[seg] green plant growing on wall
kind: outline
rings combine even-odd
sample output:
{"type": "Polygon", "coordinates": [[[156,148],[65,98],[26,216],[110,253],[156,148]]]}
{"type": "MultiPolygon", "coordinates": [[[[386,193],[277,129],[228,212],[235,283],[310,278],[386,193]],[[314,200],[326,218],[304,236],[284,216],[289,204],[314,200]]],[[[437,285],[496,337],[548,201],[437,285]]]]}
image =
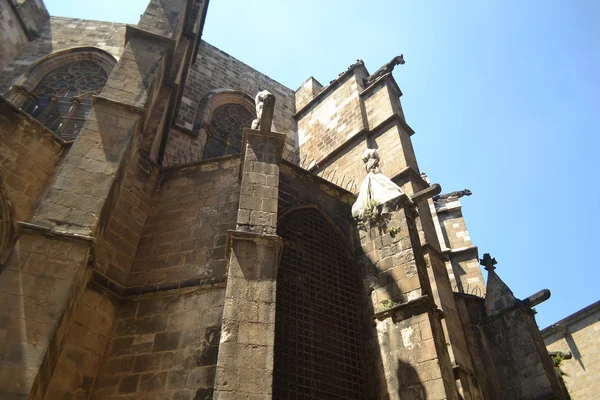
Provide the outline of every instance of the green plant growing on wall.
{"type": "Polygon", "coordinates": [[[400,232],[400,228],[396,227],[392,227],[388,228],[388,233],[393,237],[394,237],[400,232]]]}
{"type": "Polygon", "coordinates": [[[562,363],[564,360],[564,356],[563,358],[562,354],[558,353],[559,354],[554,354],[550,356],[553,363],[554,368],[557,370],[561,377],[565,376],[568,377],[569,375],[565,372],[562,369],[562,363]]]}
{"type": "Polygon", "coordinates": [[[377,208],[378,204],[373,200],[371,199],[369,200],[368,200],[365,208],[364,215],[366,220],[371,223],[376,221],[379,215],[377,208]]]}
{"type": "Polygon", "coordinates": [[[401,303],[396,301],[392,299],[388,299],[381,301],[382,306],[383,304],[384,310],[388,310],[393,308],[401,304],[401,303]]]}

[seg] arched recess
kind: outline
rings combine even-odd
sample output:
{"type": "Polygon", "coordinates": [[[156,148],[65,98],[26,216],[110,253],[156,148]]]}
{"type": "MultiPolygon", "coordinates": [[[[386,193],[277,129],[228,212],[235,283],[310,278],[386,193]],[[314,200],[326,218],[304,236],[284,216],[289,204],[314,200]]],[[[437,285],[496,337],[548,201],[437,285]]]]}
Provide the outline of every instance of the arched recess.
{"type": "Polygon", "coordinates": [[[0,178],[0,272],[2,266],[4,266],[9,257],[14,245],[16,233],[13,208],[6,191],[1,176],[0,178]]]}
{"type": "Polygon", "coordinates": [[[314,207],[303,207],[291,211],[280,219],[278,233],[285,242],[277,278],[273,395],[273,399],[367,399],[368,385],[365,361],[366,341],[361,313],[361,293],[358,274],[353,256],[340,232],[321,211],[314,207]]]}
{"type": "Polygon", "coordinates": [[[8,97],[13,103],[21,108],[66,140],[74,140],[90,112],[92,105],[92,97],[100,93],[107,81],[110,74],[116,63],[116,59],[109,53],[101,49],[93,47],[78,47],[58,51],[42,58],[32,65],[24,75],[19,78],[9,93],[8,97]]]}
{"type": "Polygon", "coordinates": [[[201,139],[203,159],[213,158],[229,154],[236,154],[241,152],[242,133],[244,128],[250,127],[252,120],[256,117],[254,99],[245,92],[229,89],[218,89],[210,92],[204,96],[200,103],[196,117],[193,130],[199,133],[201,139]]]}

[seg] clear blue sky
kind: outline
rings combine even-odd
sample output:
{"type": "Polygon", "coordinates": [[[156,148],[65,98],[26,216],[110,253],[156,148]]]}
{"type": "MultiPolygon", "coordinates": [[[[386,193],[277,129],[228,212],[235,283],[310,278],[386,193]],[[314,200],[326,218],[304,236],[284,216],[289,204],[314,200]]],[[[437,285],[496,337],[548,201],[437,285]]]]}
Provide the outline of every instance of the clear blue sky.
{"type": "MultiPolygon", "coordinates": [[[[498,261],[498,273],[521,299],[547,287],[553,292],[550,300],[538,307],[538,323],[542,328],[600,299],[600,266],[591,252],[598,244],[600,198],[598,156],[600,122],[600,3],[594,0],[564,1],[549,0],[439,1],[271,0],[212,0],[203,39],[295,90],[309,75],[326,84],[360,57],[372,73],[395,55],[403,53],[407,63],[393,72],[404,94],[402,99],[407,121],[416,132],[413,138],[421,170],[427,172],[433,182],[439,182],[445,191],[470,188],[474,195],[462,201],[470,235],[482,254],[489,251],[498,261]]],[[[90,2],[58,0],[45,1],[52,15],[136,23],[148,1],[140,0],[90,2]]]]}

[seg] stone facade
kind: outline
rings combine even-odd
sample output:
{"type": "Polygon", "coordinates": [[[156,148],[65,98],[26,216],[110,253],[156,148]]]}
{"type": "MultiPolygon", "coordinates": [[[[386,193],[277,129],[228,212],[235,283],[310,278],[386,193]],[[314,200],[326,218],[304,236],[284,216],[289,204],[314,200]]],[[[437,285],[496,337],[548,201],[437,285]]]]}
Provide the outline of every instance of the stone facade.
{"type": "Polygon", "coordinates": [[[0,70],[4,70],[10,62],[20,51],[25,44],[37,37],[42,26],[49,17],[48,13],[45,6],[41,0],[23,0],[19,1],[9,0],[2,0],[0,3],[0,36],[2,39],[0,42],[0,70]]]}
{"type": "Polygon", "coordinates": [[[457,200],[440,202],[431,198],[441,190],[421,176],[400,100],[402,92],[389,71],[366,83],[369,72],[360,60],[325,87],[311,77],[295,92],[200,39],[208,5],[207,0],[150,1],[137,26],[45,16],[42,3],[31,0],[5,10],[10,1],[2,0],[1,30],[9,35],[0,67],[0,209],[0,296],[4,305],[0,315],[0,399],[266,399],[270,398],[443,399],[568,399],[548,356],[531,310],[537,298],[518,301],[491,268],[485,288],[476,248],[471,242],[457,200]],[[89,101],[89,113],[80,118],[75,140],[63,141],[47,121],[53,115],[63,124],[70,123],[83,99],[55,86],[51,95],[34,91],[60,66],[86,67],[81,61],[97,64],[108,76],[89,101]],[[388,203],[390,214],[358,223],[349,212],[366,172],[360,157],[366,148],[378,148],[381,170],[405,193],[388,203]],[[254,95],[264,89],[273,94],[275,102],[265,101],[257,130],[239,122],[255,116],[254,95]],[[22,27],[38,27],[36,35],[25,35],[22,27]]]}
{"type": "Polygon", "coordinates": [[[549,352],[561,352],[565,354],[571,354],[572,358],[565,359],[559,367],[565,374],[563,378],[572,399],[577,400],[595,399],[600,389],[598,378],[600,371],[600,348],[598,344],[598,333],[600,329],[600,301],[589,306],[546,328],[541,331],[545,343],[549,352]]]}

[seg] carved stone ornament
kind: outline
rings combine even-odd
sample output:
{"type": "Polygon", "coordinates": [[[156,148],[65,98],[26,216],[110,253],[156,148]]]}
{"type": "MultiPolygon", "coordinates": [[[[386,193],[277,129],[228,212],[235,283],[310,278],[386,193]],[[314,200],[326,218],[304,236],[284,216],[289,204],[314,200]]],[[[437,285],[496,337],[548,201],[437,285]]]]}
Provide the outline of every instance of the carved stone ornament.
{"type": "Polygon", "coordinates": [[[377,207],[383,205],[393,199],[403,195],[401,188],[380,172],[378,165],[380,159],[376,149],[366,149],[363,153],[362,158],[368,174],[362,183],[358,197],[352,208],[352,217],[363,221],[367,219],[369,214],[375,209],[383,215],[387,212],[385,208],[381,209],[377,207]]]}
{"type": "Polygon", "coordinates": [[[274,101],[274,97],[271,93],[266,90],[258,92],[255,98],[256,112],[256,119],[253,120],[251,128],[254,129],[258,129],[262,127],[267,130],[271,128],[270,124],[272,119],[272,111],[264,114],[270,114],[270,121],[266,124],[267,115],[263,116],[265,109],[265,104],[266,102],[268,107],[272,108],[274,101]]]}

